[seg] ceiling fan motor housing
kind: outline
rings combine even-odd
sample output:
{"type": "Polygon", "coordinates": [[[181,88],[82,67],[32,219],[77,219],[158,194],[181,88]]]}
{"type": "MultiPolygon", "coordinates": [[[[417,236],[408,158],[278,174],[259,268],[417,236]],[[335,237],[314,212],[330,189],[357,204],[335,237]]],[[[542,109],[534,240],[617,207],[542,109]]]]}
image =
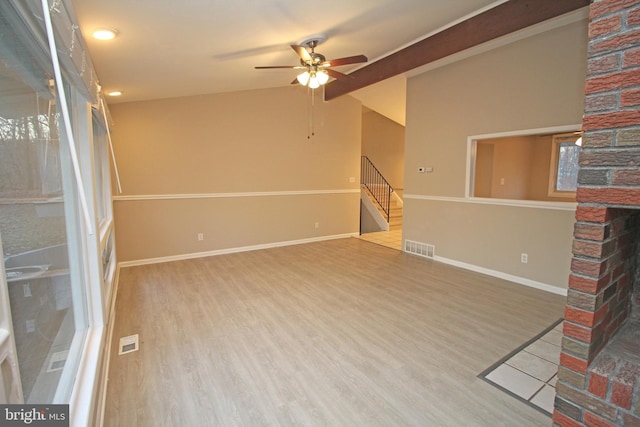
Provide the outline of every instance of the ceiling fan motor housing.
{"type": "Polygon", "coordinates": [[[312,52],[309,53],[311,60],[306,61],[303,59],[300,60],[303,66],[320,65],[326,62],[326,57],[323,55],[318,53],[312,52]]]}

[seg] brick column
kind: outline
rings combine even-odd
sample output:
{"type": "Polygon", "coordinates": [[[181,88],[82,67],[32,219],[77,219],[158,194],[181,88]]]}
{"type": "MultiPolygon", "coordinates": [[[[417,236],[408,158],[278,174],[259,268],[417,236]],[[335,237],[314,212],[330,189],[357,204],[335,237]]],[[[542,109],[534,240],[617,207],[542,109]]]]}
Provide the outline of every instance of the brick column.
{"type": "Polygon", "coordinates": [[[640,364],[633,363],[606,350],[610,339],[622,328],[636,325],[629,320],[632,307],[632,291],[635,285],[638,233],[640,221],[640,0],[594,0],[590,8],[588,75],[585,84],[585,113],[583,121],[583,149],[581,154],[573,253],[565,317],[564,335],[559,369],[555,408],[553,417],[554,425],[567,426],[589,426],[640,425],[640,401],[634,394],[640,380],[640,364]]]}

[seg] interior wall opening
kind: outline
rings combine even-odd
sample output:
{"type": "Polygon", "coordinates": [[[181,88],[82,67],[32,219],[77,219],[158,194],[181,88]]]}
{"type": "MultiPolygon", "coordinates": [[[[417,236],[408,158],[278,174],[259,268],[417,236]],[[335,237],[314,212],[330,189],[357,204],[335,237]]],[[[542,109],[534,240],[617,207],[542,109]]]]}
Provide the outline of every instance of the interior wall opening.
{"type": "Polygon", "coordinates": [[[581,132],[578,127],[574,129],[558,128],[507,134],[489,135],[469,138],[469,146],[468,197],[478,198],[549,202],[575,202],[578,172],[578,159],[581,148],[580,143],[581,132]]]}

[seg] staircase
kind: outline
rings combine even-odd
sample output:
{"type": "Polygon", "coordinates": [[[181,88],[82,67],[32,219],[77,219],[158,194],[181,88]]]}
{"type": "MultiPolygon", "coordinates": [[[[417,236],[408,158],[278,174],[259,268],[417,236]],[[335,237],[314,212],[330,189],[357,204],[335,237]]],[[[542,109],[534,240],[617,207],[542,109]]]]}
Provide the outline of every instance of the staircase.
{"type": "Polygon", "coordinates": [[[390,203],[389,226],[389,231],[398,230],[402,230],[403,211],[403,207],[398,198],[393,196],[390,203]]]}
{"type": "MultiPolygon", "coordinates": [[[[363,192],[375,207],[383,220],[388,226],[388,231],[397,230],[402,230],[402,219],[403,213],[401,200],[394,191],[391,186],[373,164],[366,156],[362,156],[361,185],[363,192]]],[[[387,229],[386,225],[384,229],[387,229]]]]}
{"type": "MultiPolygon", "coordinates": [[[[399,198],[394,193],[391,197],[389,204],[390,204],[388,226],[389,224],[389,231],[398,230],[402,230],[403,207],[401,202],[399,198]]],[[[365,186],[361,186],[367,196],[376,207],[381,217],[386,220],[387,214],[381,206],[377,202],[369,190],[365,186]]]]}

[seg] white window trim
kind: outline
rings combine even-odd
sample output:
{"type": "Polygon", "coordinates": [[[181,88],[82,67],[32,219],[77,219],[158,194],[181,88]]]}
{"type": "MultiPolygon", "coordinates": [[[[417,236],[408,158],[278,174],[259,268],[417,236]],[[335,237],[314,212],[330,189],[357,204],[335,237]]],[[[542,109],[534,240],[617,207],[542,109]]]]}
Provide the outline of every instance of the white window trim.
{"type": "Polygon", "coordinates": [[[552,197],[571,197],[576,195],[576,191],[562,191],[557,189],[558,171],[559,167],[560,151],[561,144],[569,141],[574,142],[578,139],[580,135],[573,132],[563,133],[553,135],[552,144],[552,151],[551,155],[549,179],[548,195],[552,197]]]}
{"type": "Polygon", "coordinates": [[[78,193],[87,228],[90,235],[94,233],[93,223],[91,220],[80,169],[70,115],[70,111],[67,102],[58,55],[49,6],[48,0],[42,0],[44,19],[50,51],[50,55],[54,71],[56,87],[59,94],[58,99],[60,106],[60,113],[63,121],[72,161],[74,173],[78,188],[78,193]]]}

